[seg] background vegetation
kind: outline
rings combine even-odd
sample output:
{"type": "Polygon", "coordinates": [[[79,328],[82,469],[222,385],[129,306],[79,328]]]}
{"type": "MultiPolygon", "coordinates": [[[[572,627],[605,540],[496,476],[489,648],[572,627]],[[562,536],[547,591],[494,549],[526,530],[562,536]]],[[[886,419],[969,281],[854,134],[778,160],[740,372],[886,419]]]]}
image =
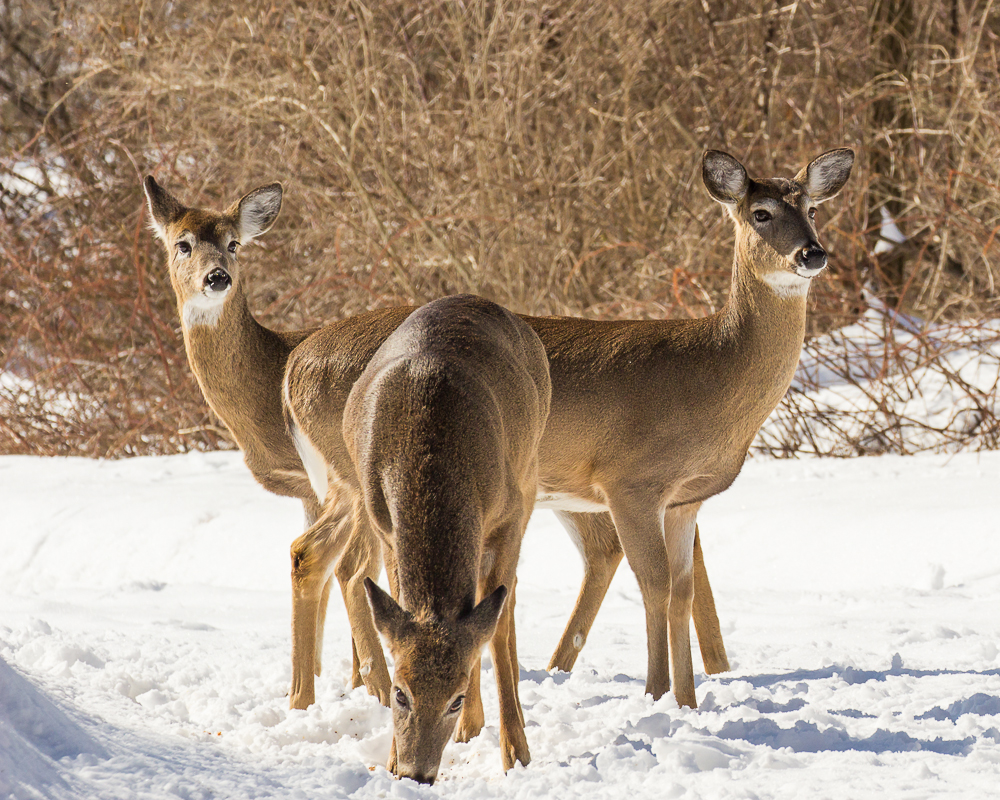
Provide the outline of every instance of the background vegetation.
{"type": "MultiPolygon", "coordinates": [[[[823,150],[851,145],[859,157],[845,194],[820,210],[821,238],[832,254],[831,267],[811,292],[811,335],[853,323],[871,297],[926,320],[983,320],[997,315],[1000,212],[1000,22],[993,0],[696,0],[497,2],[162,0],[0,0],[0,452],[116,456],[228,445],[227,433],[211,418],[186,363],[163,255],[147,228],[140,182],[150,172],[188,204],[221,207],[256,186],[279,178],[287,191],[278,225],[251,251],[251,304],[262,323],[282,329],[317,324],[370,308],[472,290],[522,312],[615,317],[700,316],[720,307],[728,287],[733,232],[701,186],[698,161],[704,147],[725,148],[760,175],[790,174],[823,150]],[[874,255],[884,208],[909,238],[886,254],[874,255]]],[[[975,399],[984,409],[974,446],[993,446],[995,386],[975,399]]],[[[768,444],[771,452],[795,453],[796,440],[768,444]]],[[[868,452],[860,439],[836,452],[868,452]]]]}

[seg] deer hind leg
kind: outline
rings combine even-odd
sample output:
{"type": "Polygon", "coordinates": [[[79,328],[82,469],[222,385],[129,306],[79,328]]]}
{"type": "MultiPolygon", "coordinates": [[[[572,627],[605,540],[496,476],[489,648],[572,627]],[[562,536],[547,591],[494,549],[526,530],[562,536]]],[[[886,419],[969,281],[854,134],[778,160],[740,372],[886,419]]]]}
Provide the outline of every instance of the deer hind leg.
{"type": "Polygon", "coordinates": [[[291,546],[292,614],[292,684],[290,692],[290,708],[305,709],[315,701],[315,671],[319,662],[319,646],[321,626],[321,605],[331,566],[344,546],[351,523],[351,508],[334,497],[320,516],[291,546]]]}
{"type": "MultiPolygon", "coordinates": [[[[315,648],[315,661],[314,674],[319,677],[322,672],[322,652],[324,637],[325,618],[330,592],[331,581],[329,577],[322,590],[317,620],[317,632],[315,648]]],[[[315,524],[321,515],[322,509],[315,500],[303,499],[304,519],[304,527],[306,531],[315,524]]]]}
{"type": "Polygon", "coordinates": [[[328,576],[323,586],[317,611],[316,640],[314,658],[314,675],[319,677],[322,673],[322,650],[324,639],[324,633],[327,607],[329,600],[330,592],[332,581],[332,576],[328,576]]]}
{"type": "Polygon", "coordinates": [[[696,503],[666,510],[663,520],[663,533],[670,575],[669,632],[675,698],[679,705],[697,708],[691,652],[690,631],[692,606],[694,595],[693,557],[697,512],[700,505],[696,503]]]}
{"type": "Polygon", "coordinates": [[[694,540],[694,589],[693,612],[695,628],[706,673],[713,674],[729,671],[730,667],[722,635],[713,595],[704,561],[698,526],[696,524],[694,540]]]}
{"type": "Polygon", "coordinates": [[[365,577],[377,581],[382,565],[379,539],[371,527],[367,513],[362,504],[361,497],[353,498],[353,526],[347,543],[334,569],[346,606],[361,679],[370,694],[376,697],[382,705],[389,706],[391,682],[381,645],[372,617],[364,586],[365,577]]]}
{"type": "Polygon", "coordinates": [[[646,693],[658,699],[670,689],[668,611],[670,592],[670,573],[667,567],[667,554],[663,538],[658,495],[650,492],[639,494],[625,492],[610,499],[611,512],[625,556],[636,577],[644,604],[647,635],[647,670],[646,693]]]}
{"type": "Polygon", "coordinates": [[[615,527],[609,514],[579,513],[557,511],[556,514],[578,548],[584,561],[584,577],[575,606],[561,638],[549,662],[548,669],[571,670],[585,642],[597,614],[623,555],[615,527]]]}

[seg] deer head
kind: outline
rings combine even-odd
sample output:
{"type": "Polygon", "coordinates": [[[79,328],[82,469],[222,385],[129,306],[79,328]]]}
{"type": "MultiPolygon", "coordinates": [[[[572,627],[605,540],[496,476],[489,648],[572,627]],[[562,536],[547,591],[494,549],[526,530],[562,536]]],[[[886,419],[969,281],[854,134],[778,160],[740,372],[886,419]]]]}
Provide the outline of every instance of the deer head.
{"type": "Polygon", "coordinates": [[[385,640],[395,662],[395,671],[391,693],[394,737],[399,777],[409,777],[421,783],[434,783],[444,748],[454,731],[460,715],[472,672],[477,666],[480,652],[493,636],[506,596],[506,588],[502,586],[455,620],[422,620],[404,609],[367,577],[365,584],[376,627],[385,640]]]}
{"type": "Polygon", "coordinates": [[[277,218],[281,206],[282,188],[278,183],[260,187],[247,194],[221,214],[208,210],[187,208],[156,182],[152,176],[147,176],[144,184],[153,230],[166,248],[171,282],[177,297],[179,310],[185,327],[196,325],[214,325],[221,315],[226,299],[239,280],[238,248],[267,231],[277,218]]]}
{"type": "Polygon", "coordinates": [[[848,149],[838,149],[824,153],[813,160],[791,180],[779,178],[758,181],[750,178],[742,164],[730,154],[714,150],[706,151],[703,158],[703,180],[710,196],[725,207],[736,225],[736,264],[748,266],[780,296],[804,296],[812,278],[819,274],[827,264],[827,254],[818,242],[814,220],[817,205],[831,199],[842,189],[850,174],[854,160],[854,153],[848,149]]]}

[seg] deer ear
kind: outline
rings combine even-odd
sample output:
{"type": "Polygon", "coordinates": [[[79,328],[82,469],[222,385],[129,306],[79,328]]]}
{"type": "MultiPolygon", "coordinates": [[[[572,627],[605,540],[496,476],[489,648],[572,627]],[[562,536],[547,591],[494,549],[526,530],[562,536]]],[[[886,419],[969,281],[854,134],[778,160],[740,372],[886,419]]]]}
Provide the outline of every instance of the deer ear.
{"type": "Polygon", "coordinates": [[[492,639],[507,595],[507,590],[505,586],[501,586],[485,598],[470,611],[461,617],[459,621],[470,633],[476,642],[478,647],[482,647],[492,639]]]}
{"type": "Polygon", "coordinates": [[[747,193],[749,186],[749,177],[743,165],[736,159],[730,155],[721,151],[713,150],[707,150],[703,155],[702,173],[703,181],[710,195],[718,202],[728,206],[736,205],[747,193]]]}
{"type": "Polygon", "coordinates": [[[799,172],[795,179],[804,186],[807,193],[814,203],[822,203],[836,196],[841,190],[850,176],[855,157],[854,152],[846,148],[830,150],[817,157],[799,172]]]}
{"type": "Polygon", "coordinates": [[[411,615],[398,605],[391,596],[379,587],[369,578],[365,578],[364,584],[376,628],[391,644],[400,640],[404,629],[411,620],[411,615]]]}
{"type": "Polygon", "coordinates": [[[157,183],[151,175],[145,178],[143,184],[151,219],[151,225],[156,236],[166,243],[166,228],[181,217],[187,209],[168,192],[157,183]]]}
{"type": "Polygon", "coordinates": [[[279,214],[282,202],[282,187],[278,182],[254,189],[237,202],[231,212],[236,219],[240,232],[240,243],[245,244],[269,230],[279,214]]]}

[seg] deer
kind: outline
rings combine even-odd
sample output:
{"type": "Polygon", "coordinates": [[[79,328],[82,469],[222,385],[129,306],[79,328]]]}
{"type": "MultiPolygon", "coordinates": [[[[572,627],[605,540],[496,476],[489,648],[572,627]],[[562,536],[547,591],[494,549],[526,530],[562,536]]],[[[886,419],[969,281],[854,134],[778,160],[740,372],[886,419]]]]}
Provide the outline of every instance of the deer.
{"type": "Polygon", "coordinates": [[[433,301],[414,312],[383,342],[349,393],[343,413],[343,434],[368,514],[383,545],[396,601],[367,577],[364,584],[375,624],[395,661],[391,704],[394,736],[389,765],[399,776],[433,784],[445,746],[454,731],[484,644],[490,643],[500,704],[500,748],[504,770],[531,761],[517,689],[519,674],[514,631],[513,598],[521,541],[534,504],[538,477],[538,447],[548,415],[551,391],[545,350],[526,322],[492,302],[467,294],[433,301]]]}
{"type": "MultiPolygon", "coordinates": [[[[718,313],[699,319],[611,321],[537,317],[529,322],[546,347],[553,389],[552,408],[539,451],[540,483],[536,507],[597,516],[579,534],[604,540],[604,547],[587,544],[588,557],[606,559],[588,570],[589,579],[563,637],[584,635],[593,618],[587,603],[599,605],[620,558],[612,546],[610,526],[599,516],[608,511],[621,547],[637,579],[645,608],[648,662],[646,692],[657,699],[670,689],[672,664],[675,699],[680,706],[697,707],[689,632],[699,551],[697,513],[704,501],[728,488],[739,474],[754,436],[790,387],[805,337],[806,303],[810,282],[826,268],[828,256],[818,241],[815,223],[816,206],[837,196],[849,177],[855,157],[851,149],[835,149],[814,158],[792,178],[752,179],[736,157],[711,149],[702,158],[702,178],[710,197],[724,207],[736,229],[733,271],[728,299],[718,313]]],[[[573,645],[562,640],[555,658],[566,657],[573,645]]]]}
{"type": "MultiPolygon", "coordinates": [[[[168,271],[177,304],[187,359],[207,404],[233,435],[254,478],[269,492],[298,499],[303,503],[307,531],[318,519],[323,507],[314,490],[284,421],[281,392],[286,362],[293,349],[307,339],[317,328],[283,332],[267,329],[254,318],[248,306],[240,249],[271,229],[281,209],[283,191],[279,182],[261,186],[244,195],[223,212],[187,207],[149,176],[143,182],[152,230],[166,250],[168,271]]],[[[378,576],[382,557],[366,539],[349,545],[337,566],[345,582],[357,574],[378,576]]],[[[387,702],[389,677],[383,661],[382,674],[360,676],[359,661],[372,659],[370,652],[353,653],[352,686],[358,687],[366,677],[368,690],[387,702]]],[[[332,577],[326,575],[320,590],[324,601],[312,627],[321,642],[332,577]]],[[[291,689],[291,707],[302,708],[313,701],[312,695],[304,699],[297,683],[291,689]]],[[[318,675],[322,672],[320,649],[313,648],[308,669],[318,675]]],[[[358,324],[366,325],[364,315],[358,324]]]]}

